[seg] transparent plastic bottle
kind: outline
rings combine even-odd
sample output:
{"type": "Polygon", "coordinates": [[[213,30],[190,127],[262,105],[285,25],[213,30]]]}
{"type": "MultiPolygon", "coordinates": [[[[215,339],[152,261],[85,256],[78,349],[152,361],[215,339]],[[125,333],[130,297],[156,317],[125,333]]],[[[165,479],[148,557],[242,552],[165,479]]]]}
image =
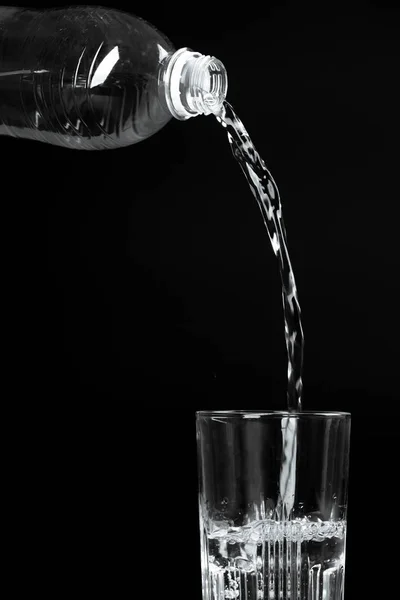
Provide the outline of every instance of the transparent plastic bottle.
{"type": "Polygon", "coordinates": [[[152,26],[140,18],[118,10],[91,6],[80,6],[47,10],[34,10],[15,7],[0,7],[0,134],[37,140],[65,147],[90,150],[116,148],[136,143],[154,134],[173,117],[184,120],[196,115],[217,112],[226,96],[227,86],[227,72],[219,60],[184,48],[176,51],[169,40],[152,26]]]}

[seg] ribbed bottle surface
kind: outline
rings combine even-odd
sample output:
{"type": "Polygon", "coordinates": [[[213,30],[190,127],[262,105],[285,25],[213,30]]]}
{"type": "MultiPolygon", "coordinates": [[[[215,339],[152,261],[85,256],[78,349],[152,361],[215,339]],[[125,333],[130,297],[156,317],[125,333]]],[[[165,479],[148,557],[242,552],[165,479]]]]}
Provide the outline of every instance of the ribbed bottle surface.
{"type": "Polygon", "coordinates": [[[172,116],[163,102],[159,87],[160,64],[174,49],[168,39],[144,21],[130,14],[104,8],[86,6],[48,10],[43,12],[11,7],[0,7],[0,134],[37,140],[61,146],[91,150],[114,148],[136,143],[152,135],[167,123],[172,116]]]}

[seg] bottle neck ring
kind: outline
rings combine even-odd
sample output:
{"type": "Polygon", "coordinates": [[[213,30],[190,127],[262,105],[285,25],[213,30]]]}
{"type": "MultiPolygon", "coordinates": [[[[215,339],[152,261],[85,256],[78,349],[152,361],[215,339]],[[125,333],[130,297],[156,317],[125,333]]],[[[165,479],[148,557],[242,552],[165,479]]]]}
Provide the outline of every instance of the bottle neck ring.
{"type": "Polygon", "coordinates": [[[211,56],[206,56],[183,47],[169,56],[163,70],[162,80],[167,106],[172,115],[179,120],[185,120],[193,116],[213,114],[219,115],[226,97],[228,81],[226,69],[219,60],[211,56]]]}

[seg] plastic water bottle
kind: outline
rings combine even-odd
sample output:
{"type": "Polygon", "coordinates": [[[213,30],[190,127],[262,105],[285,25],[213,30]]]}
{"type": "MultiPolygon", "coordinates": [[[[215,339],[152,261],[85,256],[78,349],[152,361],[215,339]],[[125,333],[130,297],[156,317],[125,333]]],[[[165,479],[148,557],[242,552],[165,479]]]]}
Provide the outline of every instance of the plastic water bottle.
{"type": "Polygon", "coordinates": [[[0,134],[37,140],[70,148],[92,150],[116,148],[136,143],[154,134],[173,117],[182,120],[201,114],[217,113],[225,98],[227,89],[227,75],[223,64],[214,57],[202,55],[187,48],[175,49],[167,38],[144,20],[119,10],[88,6],[80,6],[47,10],[34,10],[15,7],[0,7],[0,134]]]}

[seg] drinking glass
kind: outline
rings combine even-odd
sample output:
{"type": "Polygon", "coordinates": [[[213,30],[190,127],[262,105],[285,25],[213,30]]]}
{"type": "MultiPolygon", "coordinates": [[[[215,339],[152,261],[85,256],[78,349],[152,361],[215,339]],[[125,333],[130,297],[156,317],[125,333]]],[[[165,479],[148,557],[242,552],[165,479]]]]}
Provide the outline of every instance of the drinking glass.
{"type": "Polygon", "coordinates": [[[199,481],[199,507],[201,542],[202,600],[344,600],[344,588],[347,497],[351,414],[340,412],[290,412],[233,410],[229,411],[200,411],[196,413],[199,481]]]}

